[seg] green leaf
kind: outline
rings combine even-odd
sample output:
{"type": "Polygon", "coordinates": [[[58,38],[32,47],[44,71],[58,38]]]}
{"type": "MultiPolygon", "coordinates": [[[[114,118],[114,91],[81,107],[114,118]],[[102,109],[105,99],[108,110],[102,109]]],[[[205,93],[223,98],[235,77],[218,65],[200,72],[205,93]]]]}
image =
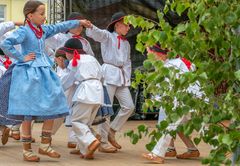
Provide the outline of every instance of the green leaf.
{"type": "Polygon", "coordinates": [[[133,134],[132,139],[132,144],[136,144],[139,140],[139,136],[137,134],[133,134]]]}
{"type": "Polygon", "coordinates": [[[160,124],[160,129],[163,130],[167,128],[168,126],[168,122],[164,120],[165,121],[161,121],[160,124]]]}
{"type": "Polygon", "coordinates": [[[227,135],[223,135],[222,140],[223,143],[229,145],[232,143],[232,140],[229,134],[225,134],[227,135]]]}
{"type": "Polygon", "coordinates": [[[148,144],[146,144],[146,147],[148,151],[152,151],[156,144],[156,141],[153,141],[148,144]]]}
{"type": "Polygon", "coordinates": [[[201,141],[201,138],[194,138],[194,142],[197,146],[201,141]]]}
{"type": "Polygon", "coordinates": [[[142,53],[144,52],[145,48],[142,43],[137,43],[136,46],[136,50],[142,53]]]}
{"type": "Polygon", "coordinates": [[[234,73],[234,74],[236,78],[240,81],[240,70],[239,70],[234,73]]]}
{"type": "Polygon", "coordinates": [[[180,33],[186,30],[186,25],[184,24],[179,24],[176,28],[176,33],[180,33]]]}
{"type": "Polygon", "coordinates": [[[200,74],[199,77],[205,80],[209,79],[208,78],[206,72],[204,72],[200,74]]]}
{"type": "Polygon", "coordinates": [[[141,132],[145,132],[146,130],[146,126],[144,125],[139,125],[138,127],[138,131],[141,132]]]}
{"type": "Polygon", "coordinates": [[[192,22],[195,21],[195,15],[193,11],[191,10],[188,11],[188,16],[191,22],[192,20],[192,22]]]}
{"type": "Polygon", "coordinates": [[[182,3],[178,3],[176,9],[177,14],[180,16],[181,16],[182,12],[184,12],[186,9],[185,5],[182,3]]]}

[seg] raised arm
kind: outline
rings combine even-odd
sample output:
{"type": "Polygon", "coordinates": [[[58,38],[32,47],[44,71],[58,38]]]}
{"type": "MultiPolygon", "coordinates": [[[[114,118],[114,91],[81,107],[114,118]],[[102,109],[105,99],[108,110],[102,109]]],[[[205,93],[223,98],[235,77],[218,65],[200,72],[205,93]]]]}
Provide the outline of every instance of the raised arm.
{"type": "Polygon", "coordinates": [[[26,32],[24,27],[19,27],[18,29],[13,32],[5,39],[0,43],[0,48],[2,48],[2,49],[6,55],[13,58],[23,62],[24,60],[24,55],[23,55],[13,46],[16,45],[20,44],[25,40],[26,36],[26,32]]]}
{"type": "Polygon", "coordinates": [[[98,42],[104,42],[108,40],[109,38],[110,32],[106,30],[99,29],[99,28],[93,25],[92,26],[91,28],[87,28],[86,31],[86,35],[91,38],[98,42]]]}
{"type": "Polygon", "coordinates": [[[54,25],[47,25],[43,26],[43,30],[46,36],[46,39],[53,36],[58,33],[62,32],[66,32],[71,29],[76,28],[79,26],[80,26],[80,21],[78,20],[69,20],[71,21],[66,21],[59,23],[58,23],[54,25]]]}

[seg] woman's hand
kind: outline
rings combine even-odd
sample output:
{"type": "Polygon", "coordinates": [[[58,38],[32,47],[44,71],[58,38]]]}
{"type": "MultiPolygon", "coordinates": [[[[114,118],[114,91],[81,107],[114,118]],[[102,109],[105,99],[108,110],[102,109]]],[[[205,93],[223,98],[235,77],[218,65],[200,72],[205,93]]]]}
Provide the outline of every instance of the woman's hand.
{"type": "Polygon", "coordinates": [[[24,57],[24,62],[32,61],[35,60],[36,57],[35,53],[30,53],[24,57]]]}
{"type": "Polygon", "coordinates": [[[84,26],[86,28],[92,28],[92,24],[89,20],[83,19],[85,20],[80,20],[80,25],[84,26]]]}

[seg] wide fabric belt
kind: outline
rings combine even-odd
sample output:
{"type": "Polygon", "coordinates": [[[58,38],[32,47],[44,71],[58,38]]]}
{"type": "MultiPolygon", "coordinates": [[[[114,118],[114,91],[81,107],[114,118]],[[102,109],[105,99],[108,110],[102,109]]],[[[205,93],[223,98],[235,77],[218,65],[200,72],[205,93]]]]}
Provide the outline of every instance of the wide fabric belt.
{"type": "Polygon", "coordinates": [[[120,69],[122,73],[124,81],[124,86],[126,83],[125,74],[123,73],[125,73],[123,69],[123,66],[119,66],[109,63],[105,63],[103,64],[111,65],[120,69]]]}

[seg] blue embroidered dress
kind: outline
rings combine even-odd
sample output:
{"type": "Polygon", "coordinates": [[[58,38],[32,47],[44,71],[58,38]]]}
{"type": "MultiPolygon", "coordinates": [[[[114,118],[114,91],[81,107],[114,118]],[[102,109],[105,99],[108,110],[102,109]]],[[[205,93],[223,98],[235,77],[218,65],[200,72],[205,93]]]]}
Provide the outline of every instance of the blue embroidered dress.
{"type": "MultiPolygon", "coordinates": [[[[58,77],[52,68],[52,62],[49,57],[45,52],[45,39],[46,39],[60,32],[65,32],[71,29],[79,26],[79,21],[74,20],[60,23],[53,25],[48,25],[42,26],[43,32],[44,32],[42,38],[38,39],[30,28],[29,26],[22,26],[15,31],[3,41],[1,42],[0,46],[7,56],[17,59],[17,60],[12,68],[11,78],[8,99],[0,99],[1,100],[7,100],[6,102],[8,103],[6,108],[0,107],[0,113],[8,111],[9,117],[22,120],[43,119],[53,119],[66,116],[70,112],[67,103],[60,81],[58,77]],[[36,59],[28,62],[24,62],[24,57],[30,53],[35,53],[36,59]],[[13,46],[19,44],[21,45],[21,52],[17,51],[13,46]]],[[[7,88],[0,85],[0,94],[1,92],[1,88],[7,88]]],[[[7,79],[3,76],[0,81],[7,79]]],[[[0,101],[1,104],[4,101],[0,101]]]]}

